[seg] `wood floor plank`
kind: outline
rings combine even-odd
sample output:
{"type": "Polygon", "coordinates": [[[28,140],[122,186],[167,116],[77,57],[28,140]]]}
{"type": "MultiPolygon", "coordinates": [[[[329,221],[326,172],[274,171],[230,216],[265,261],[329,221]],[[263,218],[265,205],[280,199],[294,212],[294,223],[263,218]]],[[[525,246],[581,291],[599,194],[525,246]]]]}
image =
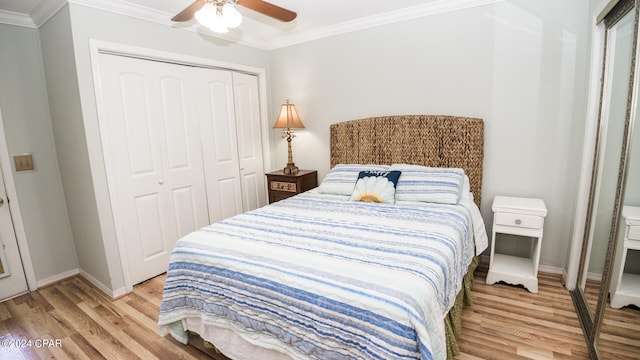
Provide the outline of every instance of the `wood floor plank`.
{"type": "Polygon", "coordinates": [[[98,357],[93,358],[79,347],[70,337],[61,339],[63,345],[58,348],[52,348],[52,352],[56,357],[56,359],[63,359],[65,358],[77,360],[91,360],[98,357]]]}
{"type": "MultiPolygon", "coordinates": [[[[62,340],[62,346],[41,349],[29,348],[0,348],[0,359],[155,359],[209,359],[195,347],[182,345],[169,336],[161,337],[157,334],[157,319],[161,302],[165,276],[161,275],[135,286],[133,292],[114,301],[78,275],[34,292],[0,303],[0,338],[35,339],[49,337],[62,340]]],[[[533,294],[522,287],[503,284],[486,285],[487,266],[483,263],[476,272],[473,288],[474,305],[463,310],[462,332],[459,341],[460,353],[455,360],[520,359],[588,359],[588,352],[569,293],[563,286],[559,275],[539,273],[539,294],[533,294]]],[[[625,309],[612,312],[603,324],[602,353],[605,359],[637,359],[640,352],[640,317],[625,309]]]]}
{"type": "Polygon", "coordinates": [[[157,359],[159,358],[149,351],[140,343],[130,337],[123,329],[117,321],[112,321],[113,317],[110,315],[104,317],[104,312],[98,312],[86,303],[79,303],[78,306],[82,311],[93,319],[104,329],[110,333],[113,337],[115,339],[125,347],[137,356],[143,359],[157,359]]]}
{"type": "Polygon", "coordinates": [[[474,305],[463,310],[463,330],[459,342],[462,353],[457,357],[462,358],[468,355],[489,359],[509,359],[513,358],[540,359],[588,359],[587,347],[569,293],[562,285],[560,276],[553,274],[539,273],[539,294],[533,294],[522,287],[500,283],[492,285],[485,284],[487,265],[483,263],[477,270],[472,289],[474,305]],[[478,345],[481,349],[468,345],[478,345]],[[505,349],[511,349],[505,354],[505,349]]]}
{"type": "Polygon", "coordinates": [[[146,281],[140,284],[134,288],[134,293],[154,305],[159,309],[161,304],[164,285],[165,276],[160,276],[146,281]]]}
{"type": "Polygon", "coordinates": [[[120,310],[124,312],[128,316],[132,319],[148,329],[154,331],[154,332],[158,330],[158,326],[156,321],[150,319],[144,314],[138,312],[137,310],[122,299],[119,299],[114,302],[120,310]]]}
{"type": "MultiPolygon", "coordinates": [[[[98,359],[96,360],[106,359],[100,352],[96,347],[94,347],[92,343],[80,333],[77,333],[70,337],[76,347],[77,346],[84,354],[91,359],[98,359]]],[[[66,342],[62,344],[64,344],[66,349],[66,342]]]]}

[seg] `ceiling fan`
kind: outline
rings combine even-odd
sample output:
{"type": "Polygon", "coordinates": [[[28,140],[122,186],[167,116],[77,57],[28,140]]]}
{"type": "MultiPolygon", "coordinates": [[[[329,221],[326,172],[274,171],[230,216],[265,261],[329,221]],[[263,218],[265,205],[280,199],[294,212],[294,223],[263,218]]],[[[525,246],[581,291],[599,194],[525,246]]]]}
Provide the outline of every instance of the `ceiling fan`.
{"type": "Polygon", "coordinates": [[[295,20],[297,13],[262,0],[196,0],[196,1],[176,15],[171,20],[177,22],[188,21],[195,17],[198,22],[215,32],[222,33],[227,32],[229,28],[233,28],[239,26],[242,20],[242,15],[237,11],[233,5],[236,4],[255,11],[284,22],[295,20]]]}

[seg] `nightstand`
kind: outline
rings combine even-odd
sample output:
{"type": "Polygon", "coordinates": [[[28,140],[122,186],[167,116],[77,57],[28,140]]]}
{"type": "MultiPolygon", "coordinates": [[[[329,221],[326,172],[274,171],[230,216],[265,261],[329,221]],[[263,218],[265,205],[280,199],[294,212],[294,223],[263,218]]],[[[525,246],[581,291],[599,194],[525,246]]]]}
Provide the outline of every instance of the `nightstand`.
{"type": "Polygon", "coordinates": [[[491,207],[494,213],[489,270],[486,279],[487,285],[500,281],[515,285],[521,284],[532,293],[538,293],[538,281],[537,277],[543,232],[544,217],[547,213],[547,209],[542,199],[496,196],[491,207]],[[495,234],[502,234],[513,235],[521,249],[521,243],[528,243],[528,256],[517,256],[500,253],[497,249],[497,241],[499,237],[495,234]]]}
{"type": "Polygon", "coordinates": [[[311,189],[317,187],[317,171],[313,170],[301,170],[296,174],[285,174],[282,170],[266,173],[269,198],[269,203],[273,203],[311,189]]]}
{"type": "Polygon", "coordinates": [[[626,271],[625,267],[628,253],[634,251],[640,251],[640,207],[628,206],[624,206],[622,212],[622,218],[618,232],[619,234],[610,288],[610,303],[612,308],[620,308],[632,304],[640,307],[640,274],[631,273],[626,271]]]}

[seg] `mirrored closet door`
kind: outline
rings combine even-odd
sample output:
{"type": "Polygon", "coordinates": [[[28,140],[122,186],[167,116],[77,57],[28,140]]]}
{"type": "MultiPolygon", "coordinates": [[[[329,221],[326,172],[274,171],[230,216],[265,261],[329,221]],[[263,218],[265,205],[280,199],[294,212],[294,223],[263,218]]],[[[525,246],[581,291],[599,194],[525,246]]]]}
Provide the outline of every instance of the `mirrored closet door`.
{"type": "MultiPolygon", "coordinates": [[[[629,356],[640,356],[640,342],[634,347],[633,323],[640,324],[640,301],[634,303],[634,293],[640,294],[640,189],[630,184],[640,184],[640,177],[634,174],[640,171],[638,155],[633,154],[633,125],[638,112],[637,101],[637,54],[638,0],[617,0],[609,2],[600,16],[594,46],[602,46],[602,58],[593,60],[601,65],[598,118],[596,126],[588,206],[577,288],[571,293],[589,346],[591,359],[617,359],[629,356]],[[637,229],[633,223],[636,207],[638,211],[637,229]],[[637,232],[637,240],[637,251],[633,242],[637,232]],[[617,323],[620,316],[627,321],[617,323]]],[[[640,326],[634,332],[640,334],[640,326]]]]}
{"type": "MultiPolygon", "coordinates": [[[[621,214],[618,222],[615,241],[615,249],[612,253],[609,286],[604,296],[608,298],[608,302],[604,305],[601,323],[596,341],[598,351],[602,359],[640,359],[640,127],[637,120],[640,115],[640,106],[634,102],[632,118],[636,121],[634,126],[629,127],[628,157],[625,168],[626,178],[621,193],[621,214]]],[[[638,88],[639,83],[635,82],[633,87],[638,88]]]]}

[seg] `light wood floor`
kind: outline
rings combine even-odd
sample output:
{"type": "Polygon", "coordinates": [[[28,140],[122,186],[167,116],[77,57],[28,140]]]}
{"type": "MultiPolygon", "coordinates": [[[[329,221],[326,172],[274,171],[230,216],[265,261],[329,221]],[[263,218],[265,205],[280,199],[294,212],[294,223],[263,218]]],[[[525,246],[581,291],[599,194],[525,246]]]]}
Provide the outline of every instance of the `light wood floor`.
{"type": "MultiPolygon", "coordinates": [[[[107,298],[99,291],[80,277],[75,277],[0,304],[0,346],[0,359],[206,359],[204,355],[194,348],[181,345],[168,336],[163,338],[156,334],[156,321],[161,299],[164,276],[159,276],[135,287],[134,292],[114,301],[107,298]],[[23,341],[24,347],[6,346],[23,341]]],[[[532,294],[521,287],[498,284],[489,286],[485,284],[486,266],[481,266],[477,271],[473,289],[475,304],[464,311],[462,333],[460,341],[461,354],[455,359],[587,359],[587,348],[569,294],[560,282],[560,276],[540,273],[539,278],[539,294],[532,294]]],[[[628,322],[624,318],[611,321],[624,323],[623,329],[640,333],[640,324],[628,322]]]]}
{"type": "MultiPolygon", "coordinates": [[[[598,347],[602,358],[607,359],[640,359],[640,309],[634,306],[630,306],[619,309],[614,309],[606,306],[604,318],[601,328],[601,335],[598,341],[598,347]]],[[[599,295],[600,281],[587,280],[587,283],[585,295],[592,311],[595,312],[599,295]]]]}

